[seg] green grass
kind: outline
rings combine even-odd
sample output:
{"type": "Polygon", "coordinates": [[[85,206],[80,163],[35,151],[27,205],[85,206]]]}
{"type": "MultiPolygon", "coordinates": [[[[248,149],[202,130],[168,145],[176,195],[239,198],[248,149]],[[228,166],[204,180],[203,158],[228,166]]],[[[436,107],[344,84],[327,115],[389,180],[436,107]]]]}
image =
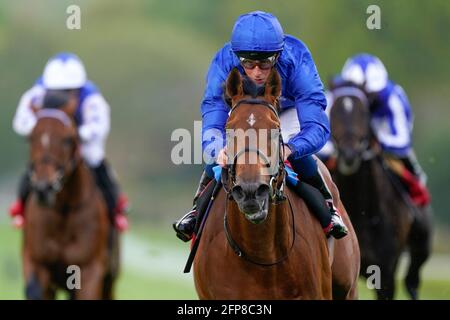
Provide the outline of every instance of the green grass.
{"type": "MultiPolygon", "coordinates": [[[[169,225],[163,225],[159,227],[148,227],[140,225],[134,227],[132,232],[126,235],[123,240],[122,271],[116,287],[116,299],[197,299],[193,281],[191,274],[185,276],[182,272],[188,253],[189,247],[175,238],[169,225]]],[[[21,232],[14,230],[7,225],[0,223],[0,299],[23,299],[23,285],[20,256],[21,232]]],[[[450,299],[450,272],[448,268],[450,257],[445,255],[436,255],[429,261],[423,271],[423,282],[420,294],[421,299],[450,299]]],[[[404,273],[405,261],[400,266],[397,284],[397,299],[408,299],[401,279],[404,273]]],[[[374,292],[366,287],[365,281],[359,280],[359,287],[360,299],[374,299],[374,292]]]]}
{"type": "MultiPolygon", "coordinates": [[[[420,289],[419,294],[419,299],[428,300],[450,300],[450,278],[446,280],[441,280],[425,279],[420,289]]],[[[360,278],[358,287],[360,300],[371,300],[375,298],[375,292],[367,287],[365,280],[361,279],[360,278]]],[[[403,280],[399,279],[396,282],[396,291],[395,300],[404,300],[409,299],[409,297],[404,286],[403,280]]]]}

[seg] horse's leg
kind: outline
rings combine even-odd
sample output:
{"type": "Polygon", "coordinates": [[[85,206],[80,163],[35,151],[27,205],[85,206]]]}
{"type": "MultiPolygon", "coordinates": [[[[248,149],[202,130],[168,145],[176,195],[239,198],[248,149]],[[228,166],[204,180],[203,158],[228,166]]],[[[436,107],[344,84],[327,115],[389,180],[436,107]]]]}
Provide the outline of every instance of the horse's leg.
{"type": "Polygon", "coordinates": [[[103,284],[102,297],[103,300],[113,300],[114,298],[113,292],[114,282],[115,279],[111,273],[108,273],[105,277],[103,284]]]}
{"type": "Polygon", "coordinates": [[[416,218],[412,225],[408,240],[410,251],[410,261],[407,275],[405,281],[406,288],[412,300],[418,299],[418,289],[420,282],[420,275],[419,277],[420,268],[430,255],[431,249],[431,230],[431,208],[427,207],[420,212],[422,216],[416,218]]]}
{"type": "Polygon", "coordinates": [[[345,298],[345,300],[357,300],[358,298],[358,291],[357,284],[356,282],[348,292],[345,298]]]}
{"type": "Polygon", "coordinates": [[[76,292],[75,290],[71,290],[68,292],[69,298],[69,300],[75,300],[76,298],[76,292]]]}
{"type": "Polygon", "coordinates": [[[54,299],[55,294],[54,290],[50,289],[50,275],[49,271],[45,268],[39,265],[32,260],[30,256],[29,250],[26,246],[23,252],[23,269],[25,281],[25,295],[26,299],[31,300],[54,299]]]}
{"type": "Polygon", "coordinates": [[[119,254],[120,254],[119,249],[119,236],[118,232],[115,228],[111,228],[109,232],[108,251],[108,271],[105,277],[104,282],[103,288],[102,299],[106,300],[110,300],[114,299],[114,284],[116,280],[119,270],[120,259],[119,254]]]}
{"type": "Polygon", "coordinates": [[[94,261],[89,264],[82,266],[81,271],[81,288],[75,292],[75,298],[78,300],[87,300],[102,299],[104,276],[105,278],[105,268],[104,264],[100,261],[94,261]]]}
{"type": "Polygon", "coordinates": [[[381,287],[376,290],[378,300],[390,300],[394,299],[395,287],[395,271],[397,263],[393,262],[394,263],[389,263],[380,266],[381,287]]]}
{"type": "Polygon", "coordinates": [[[26,280],[26,286],[25,291],[26,299],[31,300],[51,300],[55,299],[55,289],[51,285],[50,272],[46,268],[42,267],[38,267],[34,272],[30,273],[26,280]]]}

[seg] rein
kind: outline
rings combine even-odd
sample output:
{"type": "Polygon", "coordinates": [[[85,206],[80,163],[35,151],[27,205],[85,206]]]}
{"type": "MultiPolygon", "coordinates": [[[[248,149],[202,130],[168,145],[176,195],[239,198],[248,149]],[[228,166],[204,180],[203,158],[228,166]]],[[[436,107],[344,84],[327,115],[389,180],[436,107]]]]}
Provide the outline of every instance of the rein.
{"type": "MultiPolygon", "coordinates": [[[[238,256],[253,264],[266,267],[278,264],[287,259],[295,243],[295,225],[293,209],[289,198],[285,196],[283,192],[284,176],[284,151],[281,147],[283,144],[281,130],[278,129],[279,136],[278,149],[279,156],[275,169],[275,173],[270,175],[270,180],[269,185],[270,189],[269,196],[269,201],[276,204],[286,199],[287,198],[291,212],[293,235],[292,243],[286,254],[275,262],[262,262],[254,260],[247,254],[241,250],[239,246],[234,240],[229,230],[227,219],[228,200],[232,198],[230,191],[236,184],[235,168],[238,157],[245,153],[254,152],[264,161],[266,167],[270,168],[271,164],[268,156],[258,148],[247,147],[237,152],[234,156],[232,164],[228,165],[226,169],[222,170],[222,177],[221,177],[223,188],[228,195],[225,205],[224,224],[224,231],[229,245],[238,256]],[[228,180],[231,180],[232,186],[230,189],[228,186],[228,180]],[[281,183],[279,180],[281,176],[281,183]]],[[[238,101],[231,109],[229,116],[240,106],[243,104],[249,104],[257,106],[262,106],[268,108],[276,117],[279,121],[279,115],[277,109],[271,104],[264,100],[253,98],[251,99],[245,99],[238,101]]]]}
{"type": "Polygon", "coordinates": [[[289,249],[284,256],[274,262],[263,262],[257,261],[253,259],[247,254],[242,250],[233,238],[229,230],[227,219],[228,198],[225,206],[224,225],[224,229],[227,241],[230,246],[236,254],[238,256],[250,263],[260,266],[268,267],[276,265],[282,262],[287,259],[294,246],[295,242],[295,217],[290,199],[286,197],[289,204],[291,215],[293,236],[292,237],[292,242],[289,249]]]}

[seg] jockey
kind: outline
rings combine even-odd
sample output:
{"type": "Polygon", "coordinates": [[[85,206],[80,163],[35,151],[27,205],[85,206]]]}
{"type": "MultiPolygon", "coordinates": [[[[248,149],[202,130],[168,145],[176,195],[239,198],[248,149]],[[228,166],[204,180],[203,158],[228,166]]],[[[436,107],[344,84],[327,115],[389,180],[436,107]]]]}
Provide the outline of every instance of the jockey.
{"type": "MultiPolygon", "coordinates": [[[[30,135],[37,121],[34,110],[41,107],[47,91],[55,91],[60,90],[69,91],[78,97],[78,105],[75,115],[75,122],[78,128],[78,133],[81,140],[81,152],[84,160],[93,173],[96,181],[106,200],[112,221],[120,231],[127,229],[128,223],[125,213],[127,205],[127,200],[125,196],[119,193],[118,185],[105,158],[105,144],[110,128],[110,107],[95,85],[87,79],[86,73],[83,63],[74,53],[59,53],[48,60],[42,76],[34,83],[33,87],[24,93],[20,100],[13,122],[13,128],[18,135],[25,136],[30,135]]],[[[30,168],[21,179],[19,190],[19,197],[10,209],[10,215],[14,218],[13,222],[16,227],[21,227],[24,222],[24,207],[26,199],[30,191],[30,168]]]]}
{"type": "Polygon", "coordinates": [[[231,42],[227,43],[216,54],[209,68],[204,98],[201,104],[202,120],[202,145],[204,153],[216,162],[206,165],[194,199],[194,208],[173,225],[178,237],[186,242],[192,238],[197,215],[195,202],[207,184],[214,176],[212,168],[218,164],[225,167],[227,159],[225,136],[225,125],[228,118],[229,108],[223,98],[223,84],[231,70],[236,67],[258,85],[264,85],[273,67],[277,69],[282,79],[282,96],[280,100],[282,110],[280,114],[281,130],[285,147],[285,153],[292,167],[302,180],[318,189],[319,200],[323,205],[325,213],[318,217],[326,235],[341,238],[347,234],[347,229],[333,204],[332,194],[327,187],[312,155],[324,145],[329,136],[329,123],[324,111],[326,104],[322,83],[308,48],[301,41],[290,35],[285,35],[277,18],[260,10],[239,16],[235,24],[231,36],[231,42]]]}
{"type": "MultiPolygon", "coordinates": [[[[419,164],[412,147],[413,114],[407,96],[402,88],[388,78],[388,73],[384,65],[379,58],[365,53],[352,56],[346,62],[340,74],[331,80],[330,89],[327,93],[328,106],[327,115],[333,103],[333,89],[345,86],[356,86],[366,94],[370,105],[371,123],[372,130],[384,153],[388,157],[400,160],[406,169],[401,177],[415,185],[409,190],[414,202],[419,205],[429,204],[429,196],[425,187],[427,178],[424,172],[419,164]]],[[[323,149],[318,153],[325,162],[335,154],[334,146],[330,140],[323,149]]]]}

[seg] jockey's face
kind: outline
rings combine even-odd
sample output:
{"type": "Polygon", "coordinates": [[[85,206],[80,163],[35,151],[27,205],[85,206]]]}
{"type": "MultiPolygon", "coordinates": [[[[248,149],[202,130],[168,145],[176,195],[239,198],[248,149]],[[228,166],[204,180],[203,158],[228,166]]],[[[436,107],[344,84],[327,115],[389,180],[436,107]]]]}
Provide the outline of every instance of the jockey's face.
{"type": "Polygon", "coordinates": [[[253,67],[255,68],[249,69],[251,68],[245,68],[244,66],[244,70],[247,76],[258,85],[263,85],[266,81],[271,72],[272,68],[268,69],[262,69],[258,66],[253,67]]]}
{"type": "Polygon", "coordinates": [[[272,70],[276,62],[278,55],[277,54],[261,60],[254,60],[240,57],[240,62],[247,76],[258,85],[263,85],[266,81],[272,70]]]}

